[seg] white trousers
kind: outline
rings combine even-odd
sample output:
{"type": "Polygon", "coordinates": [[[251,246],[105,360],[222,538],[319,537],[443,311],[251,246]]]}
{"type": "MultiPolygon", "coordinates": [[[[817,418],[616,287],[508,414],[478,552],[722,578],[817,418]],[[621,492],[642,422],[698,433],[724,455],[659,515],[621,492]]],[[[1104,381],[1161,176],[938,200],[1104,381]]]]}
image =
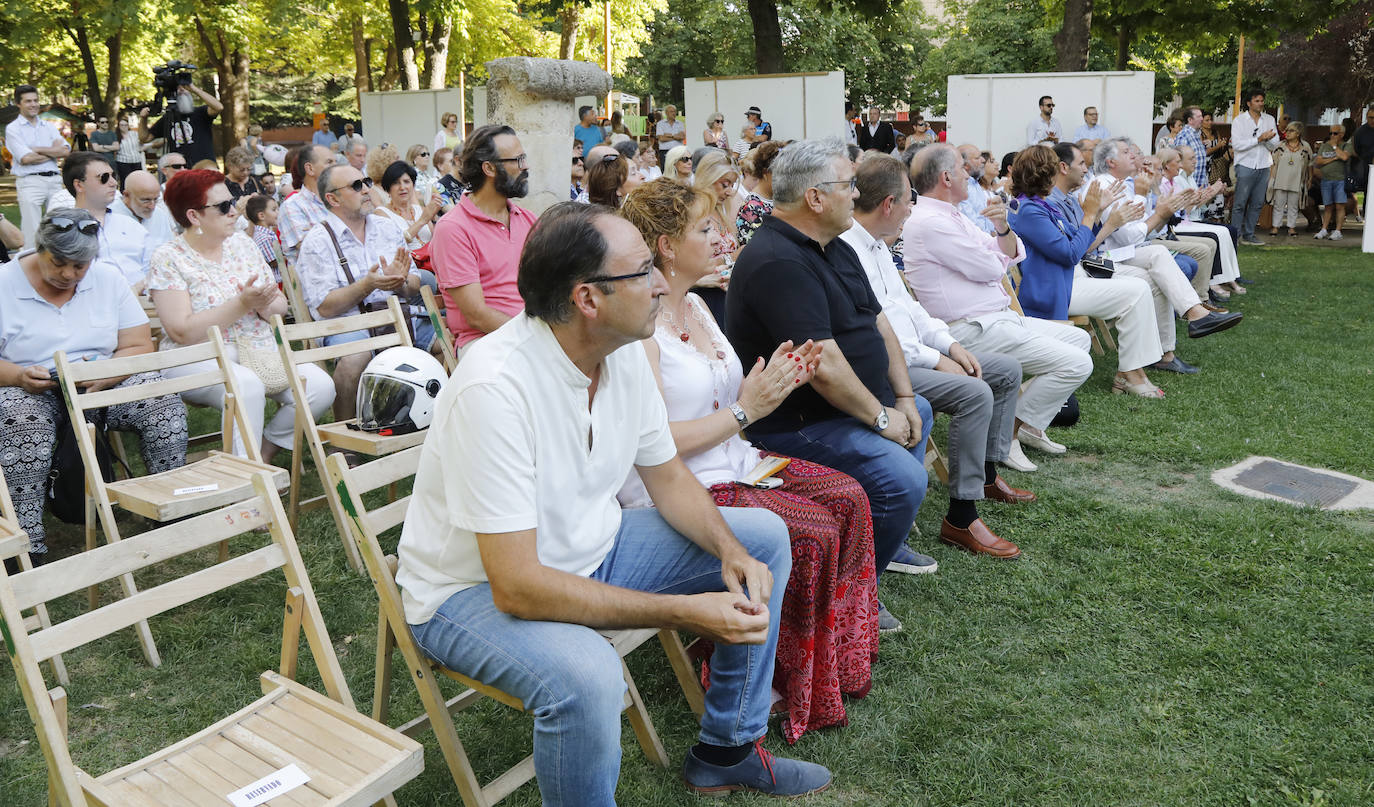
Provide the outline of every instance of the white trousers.
{"type": "Polygon", "coordinates": [[[1010,310],[999,314],[951,323],[950,332],[963,347],[973,352],[995,352],[1008,354],[1021,363],[1024,376],[1030,379],[1018,399],[1016,413],[1021,421],[1037,429],[1044,429],[1059,411],[1064,402],[1091,374],[1093,366],[1089,352],[1091,341],[1087,333],[1080,328],[1054,321],[1023,317],[1010,310]]]}
{"type": "MultiPolygon", "coordinates": [[[[1212,284],[1229,283],[1240,277],[1236,248],[1229,229],[1225,226],[1191,221],[1186,221],[1175,227],[1176,233],[1205,232],[1216,235],[1222,270],[1220,275],[1211,279],[1212,284]]],[[[1295,228],[1297,210],[1295,206],[1293,214],[1293,222],[1290,226],[1295,228]]],[[[1296,200],[1298,193],[1293,191],[1296,200]]]]}
{"type": "Polygon", "coordinates": [[[1175,313],[1181,315],[1200,303],[1200,298],[1167,249],[1161,246],[1146,245],[1137,248],[1129,263],[1116,262],[1116,274],[1145,280],[1150,287],[1154,298],[1156,322],[1162,351],[1166,353],[1173,351],[1176,345],[1175,313]]]}
{"type": "Polygon", "coordinates": [[[1211,274],[1216,255],[1217,243],[1208,238],[1179,235],[1176,240],[1154,240],[1148,243],[1162,246],[1167,250],[1190,257],[1198,263],[1198,269],[1190,282],[1200,300],[1205,297],[1211,284],[1211,274]]]}
{"type": "MultiPolygon", "coordinates": [[[[258,443],[264,439],[276,446],[290,451],[292,444],[296,404],[290,387],[270,397],[281,405],[271,420],[264,425],[266,392],[262,382],[252,370],[234,362],[231,366],[242,399],[238,403],[248,424],[248,437],[258,443]]],[[[317,421],[330,409],[335,397],[334,381],[325,370],[314,364],[299,365],[310,409],[317,421]]],[[[224,385],[217,385],[183,392],[181,397],[189,403],[223,410],[224,385]]],[[[175,378],[215,370],[215,361],[209,360],[161,371],[166,378],[175,378]]],[[[236,431],[232,453],[243,457],[247,456],[242,437],[236,431]]],[[[237,348],[233,344],[226,346],[232,361],[237,358],[237,348]]]]}
{"type": "Polygon", "coordinates": [[[54,195],[65,194],[60,176],[25,175],[16,178],[16,189],[21,217],[21,228],[26,248],[32,248],[35,243],[35,234],[41,219],[54,195]]]}
{"type": "Polygon", "coordinates": [[[1079,267],[1075,271],[1068,309],[1069,315],[1099,317],[1105,320],[1115,320],[1118,339],[1118,370],[1123,372],[1143,368],[1160,360],[1163,352],[1154,317],[1154,301],[1150,286],[1140,278],[1120,276],[1104,279],[1090,277],[1079,267]]]}

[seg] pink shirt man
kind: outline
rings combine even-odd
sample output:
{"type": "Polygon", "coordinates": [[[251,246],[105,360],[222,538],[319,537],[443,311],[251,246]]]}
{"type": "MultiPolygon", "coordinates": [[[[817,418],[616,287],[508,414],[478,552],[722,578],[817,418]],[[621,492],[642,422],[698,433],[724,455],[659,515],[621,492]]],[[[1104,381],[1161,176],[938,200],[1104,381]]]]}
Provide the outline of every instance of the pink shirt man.
{"type": "MultiPolygon", "coordinates": [[[[487,306],[513,317],[523,311],[524,305],[517,289],[517,270],[523,245],[536,220],[535,214],[508,201],[510,228],[478,209],[466,194],[457,206],[443,216],[435,227],[430,247],[439,287],[444,291],[473,283],[479,283],[487,306]]],[[[486,334],[470,325],[450,299],[446,306],[448,325],[460,347],[486,334]]]]}
{"type": "Polygon", "coordinates": [[[903,226],[904,259],[905,273],[920,303],[931,316],[950,322],[971,319],[1008,310],[1011,301],[1000,283],[1009,266],[1026,258],[1024,245],[1017,239],[1017,254],[1013,257],[1006,256],[997,244],[997,238],[982,231],[955,207],[941,200],[922,195],[903,226]]]}

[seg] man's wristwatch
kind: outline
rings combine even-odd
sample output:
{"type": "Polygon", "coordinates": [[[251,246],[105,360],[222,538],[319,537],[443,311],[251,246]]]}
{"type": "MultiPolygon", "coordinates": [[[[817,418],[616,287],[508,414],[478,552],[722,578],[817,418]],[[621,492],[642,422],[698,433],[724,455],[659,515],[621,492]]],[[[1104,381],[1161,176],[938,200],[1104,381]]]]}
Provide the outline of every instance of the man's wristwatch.
{"type": "Polygon", "coordinates": [[[875,431],[880,432],[884,431],[889,426],[889,419],[886,407],[883,407],[877,415],[873,423],[872,427],[875,431]]]}
{"type": "Polygon", "coordinates": [[[746,413],[738,402],[729,404],[729,409],[735,418],[741,430],[745,429],[749,424],[749,419],[746,413]]]}
{"type": "Polygon", "coordinates": [[[1003,237],[1011,232],[1009,225],[1006,230],[997,233],[997,237],[1003,237]]]}

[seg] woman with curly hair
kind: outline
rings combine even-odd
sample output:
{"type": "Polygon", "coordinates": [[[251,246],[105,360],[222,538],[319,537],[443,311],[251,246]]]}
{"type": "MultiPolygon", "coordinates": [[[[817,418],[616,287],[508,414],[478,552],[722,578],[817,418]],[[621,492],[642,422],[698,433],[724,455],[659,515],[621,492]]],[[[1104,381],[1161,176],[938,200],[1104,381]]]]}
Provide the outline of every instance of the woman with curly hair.
{"type": "MultiPolygon", "coordinates": [[[[765,458],[740,435],[744,426],[771,413],[789,394],[809,382],[819,359],[820,345],[781,343],[767,362],[759,357],[747,374],[708,309],[690,289],[697,279],[711,272],[719,238],[710,220],[718,199],[709,191],[659,179],[631,192],[620,213],[639,229],[670,289],[663,295],[653,336],[642,343],[664,396],[673,437],[687,465],[721,507],[763,507],[781,516],[790,529],[793,565],[784,596],[773,684],[785,707],[782,735],[793,743],[807,730],[846,723],[843,695],[863,696],[871,686],[870,667],[878,648],[876,582],[870,507],[862,486],[852,476],[795,458],[774,475],[783,485],[765,490],[738,482],[765,458]]],[[[644,507],[652,504],[637,474],[631,474],[619,496],[625,507],[644,507]]]]}

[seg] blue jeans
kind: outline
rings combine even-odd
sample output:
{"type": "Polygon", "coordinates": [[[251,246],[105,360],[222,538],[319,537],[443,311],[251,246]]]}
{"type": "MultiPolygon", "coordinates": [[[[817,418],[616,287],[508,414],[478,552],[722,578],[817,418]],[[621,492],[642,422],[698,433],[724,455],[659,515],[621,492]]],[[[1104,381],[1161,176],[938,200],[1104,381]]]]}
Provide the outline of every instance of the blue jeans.
{"type": "Polygon", "coordinates": [[[809,424],[794,432],[749,434],[750,440],[769,451],[804,459],[844,472],[859,481],[869,498],[873,523],[876,570],[880,576],[908,535],[927,490],[928,476],[924,468],[925,445],[933,424],[933,413],[929,403],[919,395],[914,398],[922,421],[921,437],[915,448],[908,449],[882,436],[854,418],[844,416],[809,424]]]}
{"type": "MultiPolygon", "coordinates": [[[[495,608],[489,584],[484,583],[453,594],[426,624],[410,626],[420,650],[446,667],[515,695],[534,716],[534,763],[543,805],[613,805],[621,758],[620,729],[626,689],[617,653],[598,632],[578,624],[521,620],[495,608]]],[[[751,556],[767,564],[774,576],[769,611],[771,622],[768,641],[761,645],[716,645],[699,737],[704,742],[725,746],[744,745],[766,734],[781,606],[791,566],[791,549],[787,525],[773,512],[755,508],[721,508],[720,512],[751,556]]],[[[689,594],[724,591],[720,562],[670,527],[655,509],[626,510],[612,549],[591,578],[611,585],[658,594],[689,594]]]]}
{"type": "Polygon", "coordinates": [[[1236,175],[1236,186],[1232,207],[1231,224],[1240,228],[1242,238],[1253,238],[1259,217],[1265,202],[1266,191],[1269,174],[1269,169],[1252,169],[1237,165],[1235,169],[1236,175]]]}

